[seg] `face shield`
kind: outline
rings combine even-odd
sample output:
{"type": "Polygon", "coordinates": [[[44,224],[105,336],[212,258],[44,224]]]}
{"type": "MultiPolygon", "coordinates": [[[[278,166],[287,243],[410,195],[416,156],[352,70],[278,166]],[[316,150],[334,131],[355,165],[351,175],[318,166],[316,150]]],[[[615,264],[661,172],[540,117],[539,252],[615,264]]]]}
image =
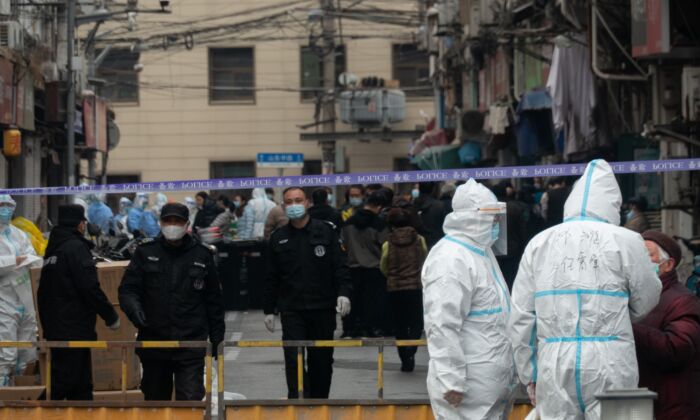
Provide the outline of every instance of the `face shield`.
{"type": "Polygon", "coordinates": [[[477,209],[477,214],[483,218],[492,218],[491,232],[492,250],[496,256],[507,255],[507,222],[506,203],[502,202],[497,202],[495,203],[487,204],[477,209]]]}

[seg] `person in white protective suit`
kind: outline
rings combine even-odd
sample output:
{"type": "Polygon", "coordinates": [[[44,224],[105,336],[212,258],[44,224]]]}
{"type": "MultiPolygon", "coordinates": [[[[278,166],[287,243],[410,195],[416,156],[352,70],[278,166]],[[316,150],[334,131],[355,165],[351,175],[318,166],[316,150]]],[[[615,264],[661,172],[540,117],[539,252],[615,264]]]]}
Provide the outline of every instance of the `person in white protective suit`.
{"type": "Polygon", "coordinates": [[[238,236],[242,239],[248,239],[263,238],[265,225],[269,212],[277,205],[267,197],[264,188],[254,188],[252,195],[252,199],[247,203],[242,216],[238,223],[238,236]]]}
{"type": "Polygon", "coordinates": [[[496,197],[484,186],[471,179],[457,189],[452,202],[454,211],[448,215],[443,226],[446,236],[433,247],[424,265],[422,274],[425,328],[430,358],[427,385],[433,411],[437,420],[508,419],[516,379],[511,345],[507,335],[507,321],[510,311],[510,296],[491,247],[500,235],[498,217],[505,221],[505,204],[497,202],[496,197]],[[494,215],[491,209],[498,209],[499,216],[494,215]]]}
{"type": "Polygon", "coordinates": [[[528,386],[528,392],[542,419],[599,419],[600,407],[594,396],[608,389],[636,388],[638,384],[638,368],[631,322],[641,319],[657,305],[662,286],[649,257],[644,241],[638,233],[620,227],[621,193],[610,165],[603,160],[595,160],[589,163],[583,175],[576,183],[565,205],[564,222],[537,235],[526,247],[513,288],[513,309],[509,324],[509,332],[513,345],[517,370],[521,382],[528,386]]]}
{"type": "Polygon", "coordinates": [[[133,206],[132,202],[129,198],[125,197],[121,197],[119,201],[119,212],[114,216],[112,221],[113,229],[115,233],[120,235],[129,236],[127,225],[128,214],[133,206]]]}
{"type": "MultiPolygon", "coordinates": [[[[35,341],[37,337],[37,324],[33,300],[29,268],[33,266],[41,267],[42,259],[37,256],[29,238],[23,231],[11,225],[11,221],[16,207],[14,200],[8,195],[0,195],[0,341],[35,341]]],[[[0,350],[0,386],[11,386],[11,377],[22,374],[28,363],[36,360],[36,350],[31,349],[4,348],[0,350]]]]}
{"type": "Polygon", "coordinates": [[[196,201],[193,197],[187,196],[184,200],[184,204],[188,207],[189,211],[189,222],[190,230],[193,225],[195,220],[196,214],[198,210],[196,201]]]}

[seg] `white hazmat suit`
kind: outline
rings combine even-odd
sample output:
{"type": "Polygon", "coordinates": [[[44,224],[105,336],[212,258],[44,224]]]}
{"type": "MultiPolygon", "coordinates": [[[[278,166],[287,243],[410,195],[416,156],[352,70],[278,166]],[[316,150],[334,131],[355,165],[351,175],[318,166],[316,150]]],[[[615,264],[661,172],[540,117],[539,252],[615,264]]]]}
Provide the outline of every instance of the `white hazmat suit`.
{"type": "Polygon", "coordinates": [[[446,236],[433,247],[424,265],[422,274],[425,328],[430,358],[427,386],[434,414],[437,420],[478,419],[506,419],[510,409],[515,377],[511,344],[507,335],[507,321],[510,311],[510,296],[491,247],[493,243],[494,215],[482,214],[477,210],[497,203],[496,197],[485,187],[472,179],[458,188],[453,199],[453,212],[447,216],[444,225],[446,236]],[[443,396],[451,390],[464,394],[459,407],[450,406],[443,396]]]}
{"type": "Polygon", "coordinates": [[[610,165],[602,160],[593,160],[587,167],[583,175],[576,183],[565,205],[565,222],[538,234],[526,247],[513,288],[513,310],[510,320],[509,330],[513,345],[517,370],[522,384],[536,383],[537,408],[542,419],[596,419],[600,417],[600,408],[594,396],[608,389],[635,388],[638,384],[638,368],[631,322],[642,318],[655,307],[659,299],[661,285],[642,238],[639,234],[618,226],[620,219],[621,193],[610,165]]]}
{"type": "MultiPolygon", "coordinates": [[[[33,266],[41,266],[42,259],[37,256],[29,238],[24,232],[10,224],[6,217],[0,217],[0,341],[36,341],[37,335],[37,325],[33,300],[29,268],[33,266]],[[24,261],[17,264],[18,257],[24,257],[24,261]]],[[[37,359],[35,349],[2,348],[0,352],[0,386],[6,386],[11,385],[10,380],[11,376],[22,374],[27,364],[37,359]]],[[[9,195],[0,195],[0,202],[10,206],[13,213],[15,208],[15,203],[9,195]]],[[[8,207],[4,207],[8,214],[10,214],[8,207]]]]}
{"type": "Polygon", "coordinates": [[[252,199],[247,203],[242,216],[238,223],[238,236],[242,239],[252,239],[264,237],[264,229],[269,213],[276,205],[274,201],[269,200],[263,188],[254,188],[252,195],[252,199]]]}

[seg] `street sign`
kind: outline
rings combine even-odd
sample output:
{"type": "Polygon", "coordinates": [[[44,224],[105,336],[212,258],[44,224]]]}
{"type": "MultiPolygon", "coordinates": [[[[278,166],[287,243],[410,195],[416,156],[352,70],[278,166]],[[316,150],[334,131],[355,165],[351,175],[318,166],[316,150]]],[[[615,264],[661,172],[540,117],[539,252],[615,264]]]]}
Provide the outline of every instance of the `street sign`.
{"type": "Polygon", "coordinates": [[[302,168],[304,164],[304,155],[300,153],[257,153],[257,167],[262,168],[302,168]]]}

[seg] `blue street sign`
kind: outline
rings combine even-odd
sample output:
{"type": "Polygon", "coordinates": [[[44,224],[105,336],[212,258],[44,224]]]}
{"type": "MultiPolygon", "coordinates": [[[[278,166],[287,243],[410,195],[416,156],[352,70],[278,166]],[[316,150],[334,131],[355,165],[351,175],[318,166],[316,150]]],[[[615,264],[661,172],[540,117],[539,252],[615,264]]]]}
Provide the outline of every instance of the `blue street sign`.
{"type": "Polygon", "coordinates": [[[304,155],[300,153],[257,153],[257,167],[280,168],[302,168],[304,164],[304,155]]]}

